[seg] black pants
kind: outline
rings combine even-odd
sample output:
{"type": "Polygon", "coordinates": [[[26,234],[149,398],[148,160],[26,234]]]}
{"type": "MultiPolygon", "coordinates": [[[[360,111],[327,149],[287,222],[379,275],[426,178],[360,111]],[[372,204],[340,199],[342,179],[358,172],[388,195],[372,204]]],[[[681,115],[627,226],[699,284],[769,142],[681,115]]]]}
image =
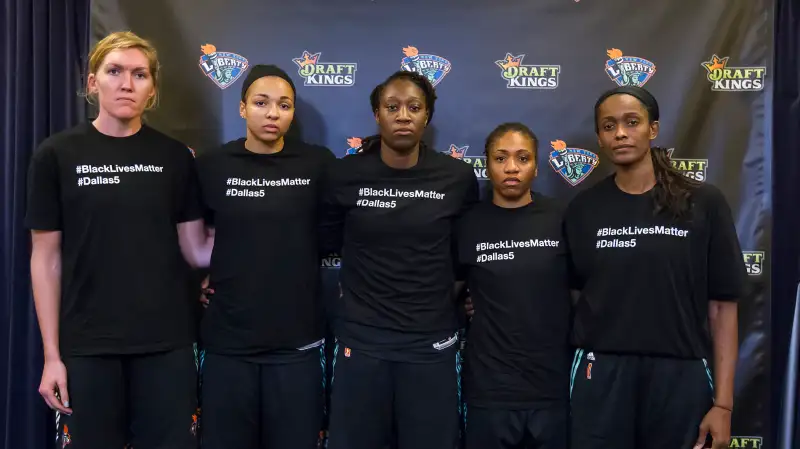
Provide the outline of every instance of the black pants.
{"type": "Polygon", "coordinates": [[[713,404],[713,387],[712,378],[704,360],[693,360],[625,355],[617,355],[577,350],[573,364],[571,383],[571,443],[573,448],[590,449],[636,449],[645,447],[649,449],[692,449],[698,437],[700,423],[713,404]]]}
{"type": "Polygon", "coordinates": [[[168,352],[142,355],[69,357],[64,360],[67,370],[68,391],[73,412],[71,416],[59,415],[59,428],[58,447],[66,447],[70,449],[95,449],[124,448],[129,442],[133,448],[160,449],[196,449],[197,372],[192,347],[168,352]]]}
{"type": "Polygon", "coordinates": [[[256,361],[206,352],[202,371],[202,449],[316,449],[323,422],[324,399],[322,346],[291,354],[278,354],[256,361]]]}
{"type": "Polygon", "coordinates": [[[539,406],[521,410],[514,410],[499,408],[469,407],[466,416],[466,449],[567,449],[569,404],[565,401],[543,404],[539,406]]]}
{"type": "Polygon", "coordinates": [[[386,448],[409,449],[453,449],[457,447],[459,427],[459,356],[456,345],[442,350],[441,359],[431,363],[414,363],[389,361],[371,357],[339,345],[335,351],[328,449],[382,449],[386,448]]]}

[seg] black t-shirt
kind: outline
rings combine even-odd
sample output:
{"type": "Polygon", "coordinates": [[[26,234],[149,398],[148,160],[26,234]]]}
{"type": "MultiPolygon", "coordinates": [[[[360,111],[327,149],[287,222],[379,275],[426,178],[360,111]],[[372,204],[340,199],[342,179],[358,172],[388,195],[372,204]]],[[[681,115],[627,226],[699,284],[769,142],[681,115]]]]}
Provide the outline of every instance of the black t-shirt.
{"type": "Polygon", "coordinates": [[[489,201],[483,202],[468,213],[460,224],[458,235],[459,258],[476,311],[470,324],[465,359],[465,389],[467,402],[475,406],[529,407],[541,400],[567,400],[570,356],[568,337],[570,322],[570,297],[567,273],[566,245],[562,237],[563,207],[553,199],[534,192],[532,204],[518,208],[502,208],[489,201]]]}
{"type": "Polygon", "coordinates": [[[569,206],[565,216],[566,235],[574,268],[573,286],[582,291],[576,307],[572,338],[574,345],[591,351],[689,358],[706,358],[710,352],[710,337],[708,329],[708,300],[734,301],[742,296],[746,273],[730,208],[719,190],[707,183],[692,191],[692,212],[682,219],[674,219],[666,210],[655,216],[652,191],[637,196],[619,190],[612,175],[578,195],[569,206]]]}
{"type": "Polygon", "coordinates": [[[122,138],[108,136],[101,133],[89,122],[47,138],[33,155],[29,175],[26,227],[35,230],[62,232],[62,266],[60,320],[60,347],[63,355],[88,355],[144,353],[177,348],[191,344],[195,337],[193,308],[197,303],[188,296],[188,265],[183,261],[178,243],[177,224],[202,218],[195,168],[191,152],[186,146],[145,125],[134,135],[122,138]]]}
{"type": "Polygon", "coordinates": [[[328,175],[327,202],[343,225],[342,260],[340,278],[343,295],[334,307],[336,336],[346,345],[383,358],[400,360],[423,359],[456,344],[456,306],[453,294],[455,267],[454,221],[478,198],[477,181],[472,170],[468,165],[445,154],[424,147],[420,152],[418,163],[410,169],[394,169],[383,163],[378,150],[347,156],[333,165],[328,175]]]}
{"type": "Polygon", "coordinates": [[[206,222],[215,228],[215,240],[210,269],[210,287],[215,290],[202,322],[202,340],[206,348],[213,352],[235,355],[249,355],[277,349],[299,348],[321,338],[323,313],[318,300],[319,257],[316,238],[319,206],[319,182],[325,166],[335,158],[329,149],[287,139],[282,151],[272,154],[257,154],[245,149],[243,138],[228,143],[218,149],[198,154],[197,161],[206,212],[206,222]]]}

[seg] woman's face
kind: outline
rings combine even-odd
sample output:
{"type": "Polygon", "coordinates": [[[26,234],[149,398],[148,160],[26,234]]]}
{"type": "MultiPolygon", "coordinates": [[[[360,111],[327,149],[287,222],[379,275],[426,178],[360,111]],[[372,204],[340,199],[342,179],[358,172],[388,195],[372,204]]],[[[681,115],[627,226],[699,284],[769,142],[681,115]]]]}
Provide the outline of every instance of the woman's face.
{"type": "Polygon", "coordinates": [[[119,120],[130,120],[141,116],[146,108],[149,100],[156,92],[148,58],[141,50],[133,48],[113,50],[105,57],[96,73],[89,74],[87,81],[88,94],[96,94],[99,107],[102,111],[119,120]]]}
{"type": "Polygon", "coordinates": [[[428,113],[426,106],[424,92],[413,82],[403,79],[398,79],[389,83],[384,89],[381,96],[379,106],[375,116],[380,129],[381,140],[391,148],[401,152],[409,151],[415,148],[421,140],[427,123],[428,113]]]}
{"type": "Polygon", "coordinates": [[[649,154],[651,141],[657,137],[659,127],[658,122],[650,122],[648,112],[642,103],[634,96],[625,94],[616,94],[605,99],[598,109],[598,144],[615,165],[624,166],[631,165],[640,161],[649,154]]]}
{"type": "Polygon", "coordinates": [[[251,84],[246,93],[246,100],[240,103],[240,114],[246,121],[247,128],[251,135],[264,142],[275,142],[284,136],[290,127],[293,120],[295,109],[294,105],[295,99],[291,85],[284,79],[274,76],[266,76],[258,79],[251,84]]]}
{"type": "Polygon", "coordinates": [[[496,139],[490,148],[487,160],[489,178],[492,183],[494,192],[509,200],[515,200],[530,194],[531,185],[538,172],[535,149],[532,139],[517,131],[509,131],[496,139]]]}

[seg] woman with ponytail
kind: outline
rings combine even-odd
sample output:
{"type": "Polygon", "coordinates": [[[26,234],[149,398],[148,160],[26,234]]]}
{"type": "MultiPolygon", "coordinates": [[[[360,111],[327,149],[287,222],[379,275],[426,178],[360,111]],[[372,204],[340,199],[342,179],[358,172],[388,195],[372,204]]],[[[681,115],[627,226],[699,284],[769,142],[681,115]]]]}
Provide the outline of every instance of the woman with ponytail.
{"type": "Polygon", "coordinates": [[[340,159],[330,170],[326,190],[328,214],[327,227],[327,249],[342,252],[340,279],[342,295],[335,304],[333,326],[337,339],[331,402],[329,449],[374,449],[387,446],[395,429],[397,440],[392,446],[401,449],[449,449],[456,446],[459,411],[457,309],[454,297],[455,269],[453,238],[455,220],[478,196],[477,181],[470,166],[426,146],[421,139],[434,113],[435,92],[428,79],[414,72],[398,71],[374,89],[369,100],[381,134],[362,140],[362,152],[340,159]]]}
{"type": "Polygon", "coordinates": [[[620,87],[602,94],[595,106],[595,125],[599,144],[615,167],[615,173],[573,199],[565,215],[565,230],[571,255],[573,287],[579,291],[572,332],[572,342],[577,348],[571,373],[572,447],[630,449],[642,447],[657,449],[728,447],[733,399],[734,372],[737,356],[737,299],[741,298],[746,274],[730,208],[721,192],[715,187],[693,181],[672,168],[666,150],[650,145],[659,133],[659,108],[654,96],[640,87],[620,87]]]}

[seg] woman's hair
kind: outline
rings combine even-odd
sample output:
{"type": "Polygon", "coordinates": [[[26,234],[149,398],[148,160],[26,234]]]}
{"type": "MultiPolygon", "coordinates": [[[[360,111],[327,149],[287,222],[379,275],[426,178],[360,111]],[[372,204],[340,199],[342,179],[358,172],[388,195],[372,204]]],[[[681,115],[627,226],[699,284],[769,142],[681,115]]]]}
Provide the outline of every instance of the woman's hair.
{"type": "MultiPolygon", "coordinates": [[[[146,57],[148,61],[149,71],[152,78],[154,87],[158,86],[160,65],[159,65],[157,52],[153,45],[148,41],[129,31],[115,32],[110,34],[95,44],[89,55],[88,73],[95,74],[100,70],[102,64],[108,54],[115,50],[136,49],[140,50],[146,57]]],[[[155,94],[147,100],[145,108],[150,109],[154,107],[157,103],[159,94],[157,87],[155,94]]],[[[95,104],[95,100],[96,94],[86,92],[87,101],[91,104],[95,104]]]]}
{"type": "MultiPolygon", "coordinates": [[[[426,107],[428,124],[432,119],[435,108],[436,97],[435,90],[428,78],[415,72],[401,70],[392,74],[383,82],[377,85],[370,94],[370,102],[373,113],[377,113],[380,105],[380,98],[385,88],[394,81],[399,80],[407,80],[413,83],[422,90],[426,107]]],[[[376,149],[380,147],[380,135],[372,135],[362,139],[362,145],[359,152],[368,152],[376,149]]],[[[420,142],[420,149],[425,147],[424,142],[420,142]]]]}
{"type": "MultiPolygon", "coordinates": [[[[669,152],[663,147],[651,147],[650,152],[656,180],[654,190],[655,214],[659,213],[665,210],[670,212],[675,217],[682,217],[690,211],[692,190],[700,185],[700,182],[687,177],[678,170],[672,167],[669,152]]],[[[605,92],[596,102],[594,111],[595,117],[595,129],[599,136],[600,130],[598,120],[600,107],[605,100],[613,95],[626,94],[637,98],[646,110],[649,124],[659,120],[659,109],[658,104],[654,96],[644,88],[632,86],[623,86],[605,92]]]]}
{"type": "Polygon", "coordinates": [[[498,139],[510,132],[520,133],[531,141],[533,148],[534,160],[536,160],[538,156],[538,139],[534,132],[525,125],[518,122],[508,122],[498,125],[487,137],[485,143],[484,154],[488,157],[491,149],[495,144],[498,139]]]}

